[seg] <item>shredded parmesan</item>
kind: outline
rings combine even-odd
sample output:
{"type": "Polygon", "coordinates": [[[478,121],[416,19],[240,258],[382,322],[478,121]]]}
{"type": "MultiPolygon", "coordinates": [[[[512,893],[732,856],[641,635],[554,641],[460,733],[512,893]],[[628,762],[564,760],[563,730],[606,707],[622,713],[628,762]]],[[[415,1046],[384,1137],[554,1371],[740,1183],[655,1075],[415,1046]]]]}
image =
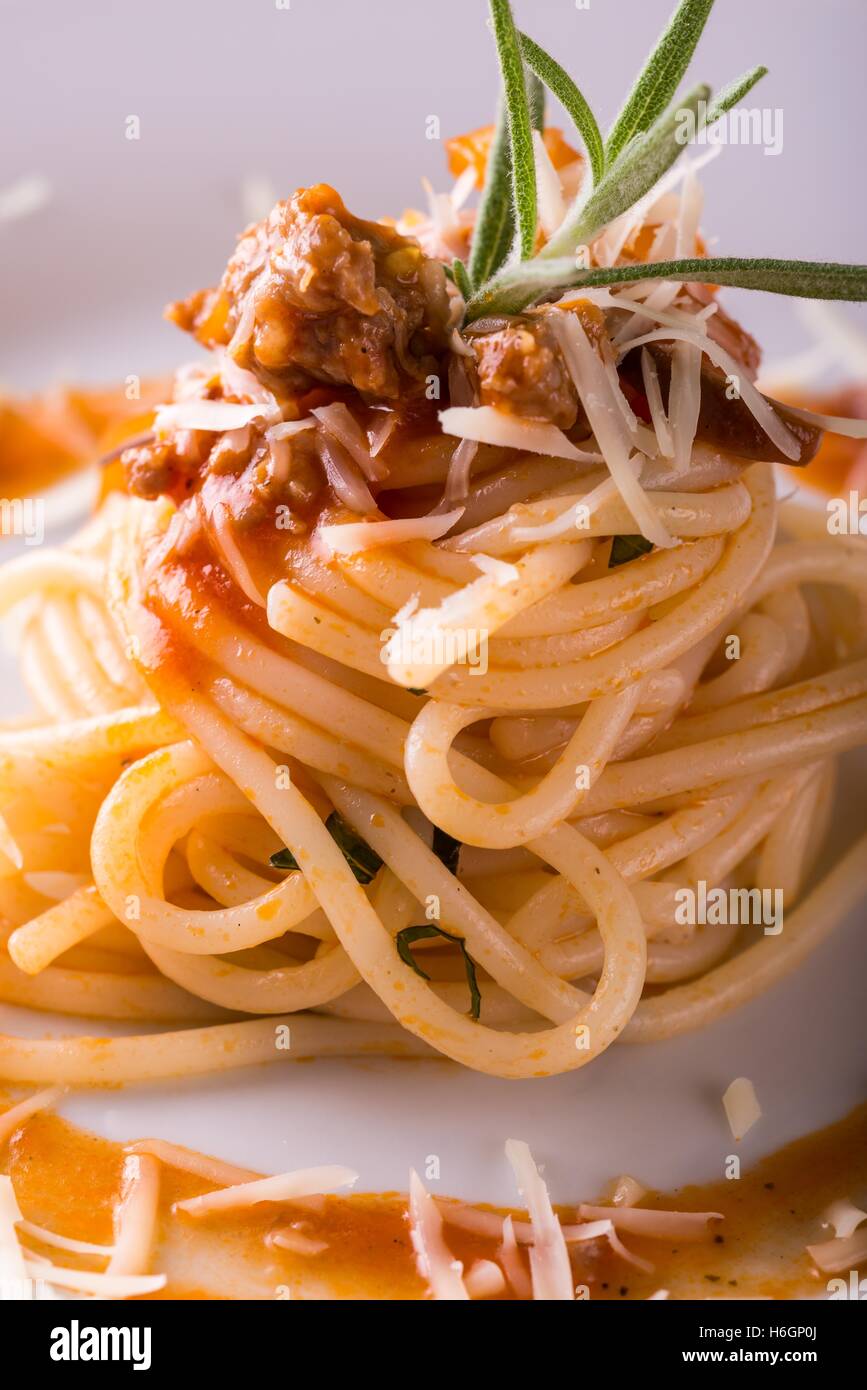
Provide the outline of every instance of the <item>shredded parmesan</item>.
{"type": "Polygon", "coordinates": [[[495,557],[478,552],[471,556],[471,562],[483,573],[493,578],[498,585],[504,587],[519,581],[520,573],[516,565],[500,560],[495,557]]]}
{"type": "Polygon", "coordinates": [[[833,416],[787,405],[786,408],[789,413],[806,423],[814,425],[837,435],[857,439],[867,439],[867,420],[855,418],[833,416]]]}
{"type": "Polygon", "coordinates": [[[859,1268],[867,1259],[867,1228],[858,1228],[849,1237],[837,1238],[821,1243],[806,1246],[807,1251],[819,1269],[828,1273],[835,1273],[859,1268]]]}
{"type": "Polygon", "coordinates": [[[373,458],[362,430],[344,402],[335,402],[326,406],[315,408],[312,413],[324,428],[340,442],[357,464],[368,481],[381,481],[387,474],[387,469],[373,458]]]}
{"type": "Polygon", "coordinates": [[[628,1206],[612,1207],[581,1204],[578,1210],[581,1218],[590,1221],[610,1221],[616,1230],[653,1239],[691,1241],[703,1240],[708,1234],[708,1225],[713,1220],[723,1220],[722,1214],[714,1212],[681,1212],[628,1206]]]}
{"type": "Polygon", "coordinates": [[[648,333],[630,341],[628,349],[654,342],[675,340],[691,344],[699,349],[730,378],[736,382],[740,398],[753,415],[759,425],[772,441],[788,458],[797,461],[801,454],[801,445],[765,397],[760,393],[749,379],[743,366],[710,337],[695,330],[683,328],[665,328],[648,333]]]}
{"type": "Polygon", "coordinates": [[[450,1301],[467,1301],[470,1296],[464,1281],[462,1264],[451,1255],[443,1236],[443,1222],[436,1203],[424,1187],[417,1173],[412,1169],[410,1176],[409,1211],[411,1238],[420,1275],[429,1283],[434,1299],[450,1301]]]}
{"type": "Polygon", "coordinates": [[[271,1232],[265,1240],[268,1245],[286,1250],[294,1254],[313,1257],[324,1252],[329,1248],[328,1243],[308,1236],[294,1226],[290,1225],[271,1232]]]}
{"type": "Polygon", "coordinates": [[[264,608],[266,604],[265,598],[257,586],[236,539],[227,506],[222,502],[217,502],[208,517],[203,515],[206,522],[210,521],[215,544],[233,580],[249,600],[257,606],[264,608]]]}
{"type": "MultiPolygon", "coordinates": [[[[510,540],[519,545],[536,544],[556,539],[568,533],[585,528],[592,520],[595,512],[618,491],[614,478],[609,476],[550,521],[536,526],[511,526],[510,540]]],[[[641,459],[637,457],[629,460],[628,464],[636,473],[640,471],[641,459]]]]}
{"type": "Polygon", "coordinates": [[[326,1165],[267,1177],[221,1189],[176,1203],[173,1210],[197,1217],[217,1212],[240,1211],[264,1202],[292,1202],[295,1198],[332,1192],[342,1187],[351,1186],[357,1181],[358,1174],[349,1168],[337,1165],[326,1165]]]}
{"type": "Polygon", "coordinates": [[[474,407],[451,407],[439,413],[439,419],[444,433],[481,443],[582,462],[602,462],[600,454],[584,452],[576,448],[561,430],[552,424],[511,415],[492,406],[474,407]]]}
{"type": "Polygon", "coordinates": [[[115,1249],[115,1245],[105,1245],[66,1237],[26,1220],[21,1220],[18,1224],[19,1233],[42,1244],[72,1253],[98,1256],[109,1260],[115,1249]]]}
{"type": "Polygon", "coordinates": [[[604,456],[605,461],[621,495],[642,534],[655,545],[669,548],[675,543],[646,495],[631,464],[632,442],[621,411],[612,395],[612,390],[603,364],[595,353],[577,316],[554,312],[551,320],[592,429],[604,456]]]}
{"type": "Polygon", "coordinates": [[[668,410],[668,421],[674,447],[673,454],[675,473],[687,473],[691,460],[701,405],[701,370],[702,354],[699,348],[687,343],[678,342],[674,348],[672,361],[668,410]]]}
{"type": "Polygon", "coordinates": [[[510,1214],[502,1222],[502,1243],[498,1252],[501,1264],[509,1283],[518,1297],[527,1300],[532,1299],[532,1283],[521,1259],[515,1234],[513,1220],[510,1214]]]}
{"type": "Polygon", "coordinates": [[[23,868],[24,860],[20,847],[12,835],[5,817],[0,814],[0,850],[9,860],[12,865],[19,871],[23,868]]]}
{"type": "Polygon", "coordinates": [[[146,1154],[129,1154],[124,1158],[121,1181],[121,1195],[114,1213],[115,1244],[106,1271],[107,1275],[146,1275],[149,1266],[156,1233],[160,1180],[160,1167],[157,1158],[146,1154]]]}
{"type": "Polygon", "coordinates": [[[741,1140],[759,1119],[762,1113],[753,1084],[749,1079],[741,1077],[733,1081],[723,1095],[723,1105],[732,1134],[736,1141],[741,1140]]]}
{"type": "Polygon", "coordinates": [[[311,416],[300,420],[281,422],[268,428],[265,433],[268,440],[283,441],[299,433],[315,427],[315,421],[311,416]]]}
{"type": "Polygon", "coordinates": [[[257,1180],[261,1174],[219,1160],[164,1140],[147,1138],[127,1145],[126,1152],[151,1154],[167,1166],[196,1175],[211,1183],[224,1186],[237,1185],[257,1180]]]}
{"type": "Polygon", "coordinates": [[[623,1174],[610,1185],[610,1198],[613,1205],[619,1207],[631,1207],[637,1204],[645,1194],[645,1189],[639,1181],[629,1175],[623,1174]]]}
{"type": "Polygon", "coordinates": [[[319,435],[319,452],[328,482],[338,499],[351,510],[361,514],[376,513],[377,507],[366,481],[352,457],[337,439],[326,432],[319,435]]]}
{"type": "Polygon", "coordinates": [[[64,871],[38,870],[22,875],[23,881],[36,892],[56,902],[62,902],[80,888],[85,886],[91,881],[88,875],[69,873],[64,871]]]}
{"type": "Polygon", "coordinates": [[[439,507],[445,509],[464,502],[468,495],[471,469],[478,450],[477,442],[465,439],[461,439],[455,449],[449,461],[443,497],[439,507]]]}
{"type": "Polygon", "coordinates": [[[495,1262],[485,1259],[478,1259],[468,1270],[465,1281],[466,1288],[471,1298],[480,1299],[495,1297],[504,1291],[506,1287],[506,1279],[502,1269],[495,1262]]]}
{"type": "Polygon", "coordinates": [[[503,1242],[499,1249],[500,1264],[518,1298],[532,1298],[532,1282],[522,1261],[514,1231],[514,1222],[509,1215],[503,1221],[503,1242]]]}
{"type": "Polygon", "coordinates": [[[867,1220],[867,1212],[855,1207],[849,1200],[844,1199],[833,1202],[823,1215],[823,1224],[834,1228],[836,1238],[847,1238],[852,1235],[861,1224],[867,1220]]]}
{"type": "Polygon", "coordinates": [[[465,508],[461,507],[445,513],[407,519],[326,525],[319,528],[317,535],[331,554],[353,554],[367,549],[417,540],[433,541],[446,534],[463,514],[465,508]]]}
{"type": "Polygon", "coordinates": [[[645,347],[641,349],[641,359],[642,379],[660,454],[665,458],[670,459],[674,457],[674,443],[671,430],[663,404],[657,369],[652,356],[645,347]]]}
{"type": "Polygon", "coordinates": [[[653,1272],[654,1266],[628,1249],[619,1239],[613,1219],[614,1209],[600,1208],[608,1214],[604,1217],[570,1229],[570,1243],[576,1243],[606,1239],[615,1253],[626,1262],[646,1272],[653,1272]]]}
{"type": "Polygon", "coordinates": [[[534,1299],[542,1301],[575,1301],[568,1252],[561,1225],[552,1208],[547,1188],[532,1157],[528,1146],[524,1141],[508,1140],[505,1147],[506,1155],[515,1175],[519,1190],[526,1204],[534,1235],[534,1242],[530,1249],[530,1267],[534,1299]]]}
{"type": "Polygon", "coordinates": [[[372,457],[376,458],[389,441],[397,425],[397,414],[393,411],[388,411],[383,417],[369,432],[369,450],[372,457]]]}
{"type": "Polygon", "coordinates": [[[167,434],[173,430],[207,431],[220,432],[234,430],[274,414],[264,403],[242,404],[224,401],[202,400],[188,400],[156,407],[153,429],[158,436],[167,434]]]}
{"type": "Polygon", "coordinates": [[[0,1300],[11,1299],[25,1300],[33,1297],[29,1274],[26,1264],[24,1252],[20,1244],[16,1229],[22,1218],[11,1179],[0,1174],[0,1300]]]}
{"type": "Polygon", "coordinates": [[[43,1281],[77,1292],[91,1294],[103,1299],[122,1299],[137,1297],[156,1292],[164,1288],[167,1281],[165,1274],[149,1276],[127,1276],[65,1268],[50,1263],[29,1259],[25,1265],[27,1276],[35,1281],[43,1281]]]}

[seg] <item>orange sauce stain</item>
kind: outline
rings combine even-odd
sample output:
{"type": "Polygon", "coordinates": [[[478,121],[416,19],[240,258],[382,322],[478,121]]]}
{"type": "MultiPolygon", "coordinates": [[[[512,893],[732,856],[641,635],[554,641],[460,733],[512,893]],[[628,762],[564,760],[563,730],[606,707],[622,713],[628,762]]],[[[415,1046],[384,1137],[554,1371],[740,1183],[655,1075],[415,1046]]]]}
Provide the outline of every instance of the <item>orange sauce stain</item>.
{"type": "MultiPolygon", "coordinates": [[[[639,1270],[609,1252],[606,1241],[589,1244],[572,1256],[575,1283],[586,1285],[590,1299],[644,1299],[662,1287],[674,1298],[767,1297],[789,1299],[824,1295],[827,1277],[816,1272],[804,1246],[830,1237],[820,1218],[830,1203],[845,1196],[862,1205],[867,1197],[867,1105],[837,1124],[792,1143],[733,1180],[645,1195],[640,1205],[668,1209],[722,1212],[725,1220],[711,1225],[706,1238],[693,1244],[625,1237],[626,1246],[655,1265],[652,1274],[639,1270]]],[[[164,1165],[161,1169],[160,1218],[151,1270],[165,1272],[169,1281],[157,1299],[424,1299],[426,1288],[416,1269],[407,1220],[406,1199],[399,1194],[328,1196],[315,1207],[266,1203],[248,1212],[197,1218],[171,1211],[175,1202],[212,1189],[203,1179],[164,1165]],[[268,1233],[296,1222],[298,1232],[328,1246],[319,1255],[299,1255],[268,1245],[268,1233]]],[[[50,1112],[34,1115],[9,1141],[0,1166],[12,1179],[24,1218],[65,1236],[100,1243],[112,1242],[112,1211],[119,1193],[124,1147],[78,1129],[50,1112]]],[[[467,1270],[478,1259],[497,1260],[498,1240],[467,1232],[447,1222],[444,1230],[449,1247],[467,1270]]],[[[98,1258],[67,1255],[46,1248],[39,1251],[61,1263],[100,1269],[98,1258]]],[[[559,1207],[564,1222],[577,1220],[574,1207],[559,1207]]],[[[504,1217],[505,1209],[477,1207],[504,1217]]]]}
{"type": "Polygon", "coordinates": [[[141,381],[136,398],[128,399],[123,385],[100,388],[61,388],[25,400],[0,395],[0,494],[7,498],[33,496],[108,453],[130,439],[151,429],[154,405],[171,398],[171,378],[157,378],[141,381]]]}
{"type": "MultiPolygon", "coordinates": [[[[792,469],[789,475],[795,484],[804,484],[829,496],[846,497],[850,489],[864,496],[867,492],[867,447],[865,441],[832,434],[826,432],[815,458],[803,469],[792,469]]],[[[794,393],[783,393],[780,398],[788,403],[826,414],[852,418],[864,418],[867,413],[867,392],[863,386],[849,386],[821,396],[797,399],[794,393]]]]}

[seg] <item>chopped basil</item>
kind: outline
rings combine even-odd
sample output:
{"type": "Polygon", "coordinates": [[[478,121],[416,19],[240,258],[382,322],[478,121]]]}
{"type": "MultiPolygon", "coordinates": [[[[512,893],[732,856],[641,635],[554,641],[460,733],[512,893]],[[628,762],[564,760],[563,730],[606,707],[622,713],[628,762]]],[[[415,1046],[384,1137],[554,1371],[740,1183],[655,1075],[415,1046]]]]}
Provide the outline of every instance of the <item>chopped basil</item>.
{"type": "Polygon", "coordinates": [[[481,998],[477,980],[475,963],[468,953],[464,939],[453,935],[432,922],[408,927],[398,932],[395,938],[398,952],[402,960],[424,979],[429,980],[430,976],[417,964],[410,949],[411,944],[418,940],[439,936],[459,946],[463,956],[471,1002],[470,1016],[476,1021],[480,1018],[481,998]]]}
{"type": "Polygon", "coordinates": [[[285,847],[269,857],[270,866],[276,869],[291,871],[296,871],[300,867],[291,851],[285,847]]]}
{"type": "Polygon", "coordinates": [[[609,559],[609,568],[615,567],[648,553],[653,549],[653,543],[640,535],[621,535],[614,537],[609,559]]]}
{"type": "MultiPolygon", "coordinates": [[[[328,817],[325,823],[328,831],[344,855],[358,882],[363,885],[370,883],[384,862],[375,852],[335,810],[328,817]]],[[[287,847],[271,856],[270,863],[272,867],[283,870],[298,870],[299,866],[293,854],[287,847]]]]}
{"type": "Polygon", "coordinates": [[[326,820],[326,826],[352,869],[358,882],[364,885],[372,881],[381,867],[383,862],[377,853],[358,835],[354,829],[334,811],[326,820]]]}

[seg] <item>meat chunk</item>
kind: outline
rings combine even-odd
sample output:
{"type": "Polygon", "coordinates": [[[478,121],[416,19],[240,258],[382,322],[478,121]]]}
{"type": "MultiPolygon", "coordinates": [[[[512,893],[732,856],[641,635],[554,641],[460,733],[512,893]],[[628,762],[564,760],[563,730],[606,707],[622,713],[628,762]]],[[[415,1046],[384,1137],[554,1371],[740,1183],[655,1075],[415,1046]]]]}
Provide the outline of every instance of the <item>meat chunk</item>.
{"type": "MultiPolygon", "coordinates": [[[[480,402],[521,416],[548,421],[567,431],[575,424],[579,414],[579,398],[549,319],[544,314],[511,317],[492,321],[479,320],[466,331],[466,338],[476,355],[480,402]]],[[[580,299],[570,309],[579,319],[592,344],[604,350],[604,317],[598,306],[580,299]]]]}
{"type": "Polygon", "coordinates": [[[487,332],[468,334],[468,340],[476,355],[480,401],[521,416],[550,421],[564,430],[575,424],[578,411],[578,396],[561,354],[553,332],[544,318],[510,320],[506,326],[487,332]]]}
{"type": "Polygon", "coordinates": [[[321,184],[300,191],[274,208],[268,218],[246,229],[217,289],[170,306],[168,316],[208,347],[226,346],[233,358],[273,389],[299,393],[318,383],[350,385],[370,399],[395,399],[408,385],[435,371],[446,347],[449,303],[443,266],[425,256],[417,243],[386,226],[351,216],[334,188],[321,184]]]}

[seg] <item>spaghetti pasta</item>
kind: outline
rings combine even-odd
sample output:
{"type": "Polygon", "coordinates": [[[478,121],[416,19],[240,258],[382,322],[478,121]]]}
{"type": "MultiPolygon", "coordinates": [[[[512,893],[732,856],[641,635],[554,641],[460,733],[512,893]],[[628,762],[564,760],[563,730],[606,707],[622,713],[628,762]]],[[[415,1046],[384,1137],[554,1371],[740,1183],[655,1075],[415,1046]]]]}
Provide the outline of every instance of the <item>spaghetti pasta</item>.
{"type": "MultiPolygon", "coordinates": [[[[503,1078],[541,1077],[585,1066],[617,1040],[645,1042],[700,1027],[754,996],[803,960],[865,888],[864,855],[852,847],[817,885],[812,874],[828,824],[836,759],[867,739],[867,549],[860,537],[820,537],[793,524],[780,539],[774,448],[793,459],[805,440],[744,377],[751,431],[742,453],[708,434],[705,362],[750,371],[751,343],[727,318],[725,350],[710,332],[725,316],[674,281],[576,294],[457,332],[460,297],[437,264],[394,230],[352,219],[333,191],[319,187],[278,206],[260,238],[325,216],[367,255],[392,319],[365,363],[333,365],[326,309],[303,362],[279,360],[278,345],[307,330],[291,294],[265,301],[231,262],[221,289],[225,323],[218,333],[196,299],[172,312],[215,351],[209,368],[184,370],[152,436],[125,454],[128,482],[66,548],[16,560],[0,571],[0,613],[15,613],[21,668],[36,706],[33,718],[0,730],[0,998],[53,1012],[170,1026],[134,1038],[0,1039],[0,1076],[14,1082],[96,1085],[222,1070],[267,1061],[376,1052],[448,1059],[503,1078]],[[702,894],[783,894],[786,924],[683,913],[702,894]],[[452,386],[439,421],[419,383],[430,365],[452,386]],[[652,349],[675,344],[666,392],[652,349]],[[388,280],[401,255],[417,279],[388,280]],[[552,374],[542,395],[527,362],[552,374]],[[274,360],[257,357],[268,327],[274,360]]],[[[693,178],[647,202],[641,214],[658,247],[694,240],[698,205],[693,178]]],[[[154,1210],[149,1160],[136,1167],[137,1240],[154,1210]]]]}

